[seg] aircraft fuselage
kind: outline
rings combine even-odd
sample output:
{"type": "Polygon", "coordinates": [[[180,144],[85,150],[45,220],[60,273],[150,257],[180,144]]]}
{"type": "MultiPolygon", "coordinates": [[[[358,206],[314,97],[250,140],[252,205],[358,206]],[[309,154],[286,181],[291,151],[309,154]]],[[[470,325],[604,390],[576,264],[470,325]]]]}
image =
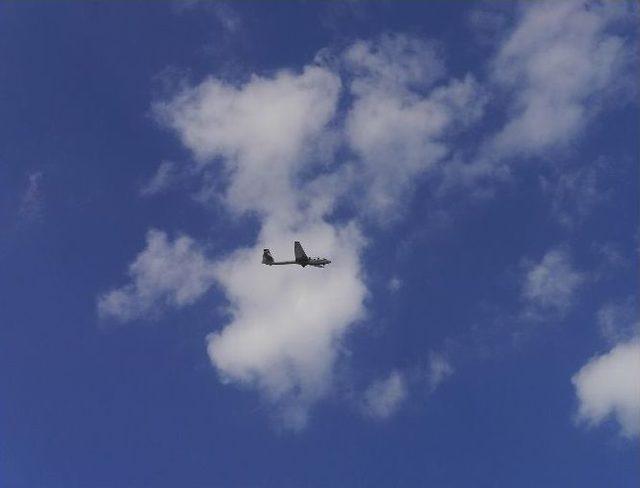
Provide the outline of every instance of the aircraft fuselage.
{"type": "Polygon", "coordinates": [[[322,267],[332,262],[325,258],[321,258],[317,257],[311,258],[307,256],[299,242],[297,240],[294,244],[294,248],[295,260],[291,261],[275,261],[270,253],[269,249],[264,249],[262,263],[266,265],[285,265],[296,264],[305,267],[307,266],[322,267]]]}
{"type": "Polygon", "coordinates": [[[331,261],[325,258],[307,258],[307,260],[286,261],[276,262],[276,261],[269,263],[262,263],[269,265],[282,265],[297,264],[303,267],[308,266],[312,266],[321,267],[327,264],[331,264],[331,261]]]}

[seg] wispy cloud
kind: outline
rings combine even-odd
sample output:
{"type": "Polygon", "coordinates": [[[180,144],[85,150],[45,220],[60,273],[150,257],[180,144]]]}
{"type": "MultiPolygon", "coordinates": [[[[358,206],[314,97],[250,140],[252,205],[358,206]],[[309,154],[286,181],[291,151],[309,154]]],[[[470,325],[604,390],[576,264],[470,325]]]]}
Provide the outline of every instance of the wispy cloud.
{"type": "Polygon", "coordinates": [[[431,89],[432,85],[445,76],[445,66],[432,45],[423,41],[401,35],[381,37],[377,42],[359,41],[346,50],[343,56],[348,69],[356,74],[349,85],[353,103],[346,116],[345,136],[352,150],[358,155],[357,175],[366,186],[363,205],[369,215],[383,220],[394,218],[415,185],[415,179],[448,156],[450,151],[449,136],[452,131],[475,121],[482,115],[486,97],[471,74],[462,79],[449,79],[446,83],[431,89]]]}
{"type": "Polygon", "coordinates": [[[599,100],[620,74],[627,75],[624,66],[628,61],[628,51],[623,38],[613,33],[611,27],[625,18],[625,7],[591,3],[589,7],[582,1],[538,2],[523,5],[519,22],[501,47],[492,65],[492,77],[502,88],[514,92],[507,123],[495,136],[489,149],[492,153],[501,155],[526,154],[539,154],[547,150],[565,146],[576,139],[589,119],[599,108],[599,100]]]}
{"type": "Polygon", "coordinates": [[[583,222],[596,207],[606,201],[611,195],[603,183],[604,175],[610,166],[601,159],[591,164],[584,164],[572,169],[560,168],[549,178],[540,178],[543,191],[550,201],[552,215],[560,223],[571,230],[583,222]]]}
{"type": "Polygon", "coordinates": [[[485,3],[478,8],[471,10],[467,17],[467,22],[475,39],[480,45],[487,46],[497,45],[504,33],[505,28],[509,19],[508,12],[504,7],[511,8],[511,4],[485,3]]]}
{"type": "Polygon", "coordinates": [[[174,183],[177,176],[177,165],[173,162],[167,161],[163,161],[158,167],[156,171],[153,175],[140,189],[140,195],[144,197],[150,197],[161,193],[167,190],[174,183]]]}
{"type": "Polygon", "coordinates": [[[196,10],[203,10],[209,13],[220,27],[228,34],[233,34],[242,28],[243,24],[242,18],[236,10],[232,7],[233,2],[220,1],[212,2],[205,0],[174,0],[173,4],[177,12],[184,12],[196,10]]]}
{"type": "Polygon", "coordinates": [[[611,343],[615,343],[627,341],[635,336],[640,336],[640,319],[638,319],[638,309],[636,297],[631,296],[625,300],[608,302],[598,310],[597,316],[597,320],[602,336],[611,343]]]}
{"type": "Polygon", "coordinates": [[[387,285],[388,290],[393,293],[397,292],[402,288],[403,284],[402,280],[396,276],[393,276],[389,281],[387,285]]]}
{"type": "Polygon", "coordinates": [[[454,369],[448,358],[443,353],[432,352],[429,357],[429,362],[427,376],[429,387],[429,391],[432,392],[436,390],[442,383],[454,373],[454,369]]]}
{"type": "Polygon", "coordinates": [[[587,278],[586,274],[575,269],[568,250],[561,248],[556,248],[547,252],[539,262],[528,264],[522,287],[522,297],[527,308],[525,314],[529,316],[535,316],[551,312],[560,316],[564,315],[572,306],[578,289],[584,284],[587,278]]]}
{"type": "Polygon", "coordinates": [[[377,419],[387,419],[396,413],[400,408],[407,398],[408,394],[406,380],[402,374],[394,370],[385,378],[374,381],[366,390],[363,395],[362,408],[364,413],[368,416],[377,419]]]}
{"type": "MultiPolygon", "coordinates": [[[[443,166],[442,193],[461,187],[477,196],[491,195],[490,187],[506,179],[529,159],[537,160],[560,156],[574,146],[584,134],[594,116],[607,106],[604,102],[613,99],[631,101],[634,83],[633,56],[635,48],[619,32],[619,26],[630,25],[630,17],[623,3],[570,0],[559,2],[526,2],[519,5],[514,24],[497,36],[496,53],[488,64],[488,84],[492,93],[497,93],[490,108],[497,111],[493,114],[501,121],[497,130],[485,135],[471,154],[443,166]]],[[[475,14],[479,23],[483,22],[482,15],[475,14]]],[[[491,15],[484,20],[493,22],[491,15]]]]}
{"type": "Polygon", "coordinates": [[[103,318],[111,318],[121,322],[143,318],[147,319],[156,318],[164,307],[180,308],[195,303],[214,283],[215,269],[213,263],[208,260],[200,246],[187,236],[179,236],[172,243],[164,232],[152,230],[147,233],[147,245],[130,266],[128,273],[132,283],[101,295],[98,300],[98,313],[103,318]]]}
{"type": "Polygon", "coordinates": [[[43,209],[43,192],[42,187],[43,173],[41,170],[28,174],[27,186],[22,196],[20,204],[19,213],[22,218],[29,220],[36,220],[41,217],[43,209]]]}

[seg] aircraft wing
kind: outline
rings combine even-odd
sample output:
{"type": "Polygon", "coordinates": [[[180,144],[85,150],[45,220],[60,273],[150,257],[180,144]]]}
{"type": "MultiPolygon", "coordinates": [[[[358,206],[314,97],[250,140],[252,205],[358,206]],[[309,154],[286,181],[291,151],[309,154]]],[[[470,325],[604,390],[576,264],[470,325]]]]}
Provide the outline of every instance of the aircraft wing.
{"type": "Polygon", "coordinates": [[[295,241],[294,246],[294,252],[296,261],[300,260],[304,260],[308,259],[308,257],[302,247],[299,241],[295,241]]]}

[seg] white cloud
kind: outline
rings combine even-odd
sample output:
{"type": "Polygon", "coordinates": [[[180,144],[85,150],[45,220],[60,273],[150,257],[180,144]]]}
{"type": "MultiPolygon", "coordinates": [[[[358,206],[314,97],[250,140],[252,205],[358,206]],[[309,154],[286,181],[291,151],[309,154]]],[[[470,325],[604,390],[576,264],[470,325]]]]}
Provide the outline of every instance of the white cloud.
{"type": "MultiPolygon", "coordinates": [[[[505,109],[504,121],[494,133],[484,136],[475,149],[442,166],[443,180],[438,193],[444,195],[456,188],[462,188],[472,197],[492,196],[496,184],[510,177],[525,157],[555,157],[576,143],[594,116],[606,106],[624,103],[634,99],[635,81],[634,65],[636,48],[615,32],[618,27],[629,25],[631,17],[624,2],[594,2],[579,0],[562,1],[524,2],[517,7],[514,28],[506,34],[499,27],[501,11],[485,16],[480,10],[472,14],[471,23],[496,23],[490,29],[500,29],[500,34],[490,33],[498,41],[496,54],[488,64],[489,84],[484,90],[494,94],[492,108],[505,109]]],[[[566,215],[558,216],[566,223],[566,215]]]]}
{"type": "Polygon", "coordinates": [[[578,418],[592,425],[598,425],[609,418],[615,418],[619,424],[622,434],[629,437],[640,435],[640,383],[638,375],[640,371],[640,339],[637,339],[619,344],[605,354],[593,358],[573,376],[572,381],[575,387],[579,403],[578,418]]]}
{"type": "Polygon", "coordinates": [[[405,35],[385,35],[373,41],[357,41],[338,57],[351,97],[344,111],[335,112],[341,85],[339,73],[323,61],[328,56],[318,55],[319,63],[305,67],[300,74],[282,71],[270,78],[255,76],[243,86],[233,86],[211,78],[194,87],[188,88],[169,102],[156,104],[156,112],[165,123],[176,130],[185,145],[203,165],[214,160],[221,161],[230,182],[226,196],[230,208],[239,211],[255,210],[267,214],[298,212],[298,206],[308,204],[299,200],[300,191],[291,191],[290,184],[299,190],[303,182],[295,181],[302,169],[314,161],[322,172],[331,161],[336,144],[343,144],[357,157],[307,184],[316,191],[321,178],[325,188],[314,194],[314,199],[320,201],[321,215],[340,195],[366,196],[359,210],[383,220],[396,217],[401,205],[416,184],[416,178],[449,155],[453,134],[481,118],[487,97],[471,75],[434,86],[444,76],[444,66],[435,48],[426,42],[405,35]],[[335,130],[327,130],[330,121],[335,130]]]}
{"type": "Polygon", "coordinates": [[[230,322],[221,330],[208,336],[208,354],[223,380],[257,388],[270,401],[280,407],[281,420],[290,428],[300,428],[305,425],[309,407],[328,392],[331,385],[333,366],[338,356],[342,337],[362,315],[366,289],[360,277],[359,253],[362,241],[356,226],[334,227],[322,221],[294,230],[269,224],[264,227],[257,244],[253,248],[239,250],[220,264],[216,276],[229,301],[230,322]],[[276,257],[289,258],[293,253],[293,238],[313,246],[306,251],[319,251],[331,257],[333,264],[321,270],[295,267],[267,267],[259,264],[262,248],[269,246],[276,257]]]}
{"type": "Polygon", "coordinates": [[[576,292],[586,279],[586,275],[574,269],[569,253],[560,247],[547,252],[539,263],[529,265],[523,284],[522,297],[531,308],[528,312],[535,312],[552,311],[563,315],[572,306],[576,292]]]}
{"type": "Polygon", "coordinates": [[[165,191],[171,186],[176,176],[177,167],[175,163],[168,161],[163,161],[158,167],[154,175],[140,188],[140,195],[146,197],[156,195],[165,191]]]}
{"type": "Polygon", "coordinates": [[[396,413],[408,396],[406,381],[403,375],[394,370],[387,378],[375,381],[368,387],[364,394],[362,407],[365,414],[373,418],[380,419],[385,419],[390,417],[396,413]]]}
{"type": "Polygon", "coordinates": [[[440,353],[431,353],[429,360],[428,378],[430,392],[432,392],[444,381],[454,373],[454,370],[450,362],[447,357],[440,353]]]}
{"type": "Polygon", "coordinates": [[[405,36],[384,36],[375,42],[357,42],[344,53],[344,61],[351,75],[350,92],[355,97],[346,117],[345,135],[350,148],[358,155],[357,168],[358,179],[366,186],[364,207],[369,214],[383,219],[392,218],[399,209],[399,205],[415,185],[415,178],[447,156],[450,150],[449,136],[451,132],[476,120],[482,115],[485,97],[475,80],[469,75],[461,80],[453,79],[435,88],[431,87],[444,73],[443,63],[431,45],[405,36]]]}
{"type": "Polygon", "coordinates": [[[152,229],[147,235],[147,245],[130,266],[128,273],[132,282],[124,286],[101,295],[98,300],[98,312],[102,318],[112,318],[123,322],[157,315],[158,309],[167,306],[179,308],[192,304],[204,294],[214,282],[215,266],[207,259],[202,250],[192,239],[186,236],[181,236],[170,242],[165,233],[152,229]]]}
{"type": "Polygon", "coordinates": [[[528,2],[523,8],[517,25],[502,45],[492,66],[492,77],[499,86],[513,92],[513,98],[508,122],[496,136],[489,148],[490,153],[506,156],[516,154],[539,154],[544,151],[564,146],[574,141],[598,107],[603,95],[621,75],[630,53],[622,38],[611,33],[609,28],[623,17],[624,7],[612,2],[593,3],[587,4],[581,0],[558,2],[528,2]]]}
{"type": "Polygon", "coordinates": [[[236,87],[210,77],[196,86],[186,88],[169,102],[156,104],[156,112],[163,122],[173,128],[201,164],[209,164],[215,161],[220,161],[229,180],[225,198],[229,208],[238,212],[256,211],[263,215],[280,216],[289,221],[294,218],[299,209],[302,192],[295,191],[295,181],[302,169],[314,160],[314,152],[321,137],[327,130],[327,124],[334,115],[341,83],[339,78],[329,70],[315,65],[308,65],[300,74],[282,70],[270,78],[254,76],[245,85],[236,87]]]}

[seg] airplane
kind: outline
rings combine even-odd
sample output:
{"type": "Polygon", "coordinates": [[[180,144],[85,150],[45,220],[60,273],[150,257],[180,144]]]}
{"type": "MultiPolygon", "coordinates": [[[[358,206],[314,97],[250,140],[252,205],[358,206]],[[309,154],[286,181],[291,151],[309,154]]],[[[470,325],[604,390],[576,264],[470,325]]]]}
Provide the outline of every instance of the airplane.
{"type": "Polygon", "coordinates": [[[295,261],[284,261],[276,262],[271,254],[269,249],[264,249],[263,253],[262,264],[269,265],[280,265],[297,264],[303,267],[308,265],[311,266],[323,268],[326,264],[330,264],[332,262],[325,258],[320,258],[316,257],[312,258],[308,257],[302,247],[299,241],[294,241],[294,249],[295,261]]]}

